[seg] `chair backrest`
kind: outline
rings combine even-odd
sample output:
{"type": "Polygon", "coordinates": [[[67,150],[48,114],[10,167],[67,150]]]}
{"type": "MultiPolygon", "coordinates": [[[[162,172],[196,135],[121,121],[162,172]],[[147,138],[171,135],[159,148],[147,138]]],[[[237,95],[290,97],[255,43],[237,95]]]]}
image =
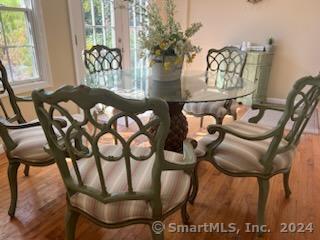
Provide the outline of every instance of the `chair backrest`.
{"type": "MultiPolygon", "coordinates": [[[[318,104],[320,96],[320,75],[316,77],[307,76],[299,80],[294,84],[293,89],[289,94],[286,101],[286,108],[281,118],[278,123],[277,127],[273,131],[273,138],[270,145],[267,153],[265,156],[265,160],[272,158],[277,154],[296,147],[304,130],[314,111],[318,104]],[[289,120],[293,121],[293,125],[290,131],[285,135],[285,127],[289,120]],[[284,146],[279,147],[280,142],[284,137],[288,144],[284,146]]],[[[270,161],[267,162],[269,171],[272,167],[270,161]]]]}
{"type": "Polygon", "coordinates": [[[77,192],[86,194],[104,203],[127,200],[146,200],[155,203],[161,208],[161,202],[160,198],[162,162],[164,161],[164,144],[169,131],[170,121],[168,107],[164,101],[159,99],[151,99],[140,101],[127,100],[105,89],[94,89],[84,86],[80,86],[76,87],[66,86],[49,95],[43,91],[34,91],[32,95],[36,111],[47,138],[49,146],[58,166],[69,195],[70,196],[77,192]],[[105,180],[105,174],[102,165],[111,162],[125,165],[127,188],[125,192],[116,193],[112,191],[112,196],[108,191],[106,181],[114,181],[114,179],[105,180]],[[153,161],[151,170],[152,188],[142,192],[138,192],[132,180],[131,163],[136,161],[142,162],[149,161],[153,161]],[[100,184],[100,188],[92,188],[85,182],[78,165],[79,158],[94,161],[95,163],[96,176],[99,176],[100,184]],[[103,124],[95,120],[91,111],[97,103],[112,107],[118,110],[116,114],[103,124]],[[129,121],[136,125],[137,130],[129,136],[125,137],[113,127],[118,119],[128,115],[129,121]],[[72,102],[82,109],[84,114],[83,120],[74,119],[63,106],[63,102],[72,102]],[[106,153],[102,151],[103,147],[102,142],[105,136],[114,137],[118,139],[119,145],[111,145],[121,150],[116,152],[112,151],[106,153]],[[143,152],[138,154],[133,151],[135,140],[142,136],[149,141],[148,146],[143,152]],[[53,115],[64,115],[69,123],[67,127],[62,130],[61,126],[57,122],[53,120],[53,115]],[[137,115],[147,111],[152,111],[154,115],[147,123],[143,123],[137,115]],[[71,157],[73,170],[69,169],[66,159],[67,155],[71,157]],[[93,125],[98,131],[92,131],[88,130],[93,125]]]}
{"type": "Polygon", "coordinates": [[[5,107],[0,97],[0,106],[5,118],[10,122],[26,123],[24,122],[26,122],[22,115],[21,111],[17,103],[15,94],[8,80],[8,77],[6,69],[0,59],[0,72],[1,74],[0,79],[1,83],[0,90],[0,96],[3,95],[7,94],[8,96],[13,114],[11,117],[10,113],[11,114],[9,109],[5,107]]]}
{"type": "Polygon", "coordinates": [[[109,48],[105,46],[101,45],[95,45],[89,50],[84,50],[84,63],[89,73],[94,73],[107,71],[114,70],[122,69],[122,57],[121,50],[118,48],[109,48]]]}
{"type": "Polygon", "coordinates": [[[235,47],[225,47],[221,49],[209,49],[207,56],[207,72],[214,72],[216,75],[216,85],[221,88],[225,88],[238,87],[240,83],[246,61],[247,53],[235,47]]]}
{"type": "Polygon", "coordinates": [[[297,81],[294,86],[292,91],[289,94],[286,103],[286,109],[282,117],[279,122],[279,125],[284,128],[286,124],[289,120],[293,121],[293,127],[286,136],[285,139],[291,144],[297,145],[304,130],[314,111],[318,104],[320,95],[320,75],[316,77],[305,77],[297,81]]]}

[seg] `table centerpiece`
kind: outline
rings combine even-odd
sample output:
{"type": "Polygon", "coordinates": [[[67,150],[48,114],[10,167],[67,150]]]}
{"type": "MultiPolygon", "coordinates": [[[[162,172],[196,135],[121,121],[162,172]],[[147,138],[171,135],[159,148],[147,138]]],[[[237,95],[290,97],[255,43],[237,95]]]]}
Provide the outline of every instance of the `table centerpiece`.
{"type": "Polygon", "coordinates": [[[164,9],[162,10],[156,0],[151,0],[149,5],[145,7],[136,4],[136,9],[142,13],[145,17],[142,23],[142,29],[139,33],[139,37],[142,49],[141,57],[150,57],[150,65],[152,69],[152,79],[159,81],[172,81],[180,79],[183,65],[185,59],[189,64],[193,61],[197,53],[201,51],[201,47],[193,45],[190,39],[194,34],[198,32],[202,25],[201,23],[194,23],[183,32],[181,25],[175,20],[176,6],[173,0],[164,0],[164,9]]]}

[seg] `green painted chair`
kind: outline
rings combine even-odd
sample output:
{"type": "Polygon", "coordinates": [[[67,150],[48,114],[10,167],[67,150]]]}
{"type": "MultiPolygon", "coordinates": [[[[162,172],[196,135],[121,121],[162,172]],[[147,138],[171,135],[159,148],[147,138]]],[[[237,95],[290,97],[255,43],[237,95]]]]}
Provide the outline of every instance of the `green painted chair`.
{"type": "MultiPolygon", "coordinates": [[[[207,56],[207,66],[206,73],[213,76],[209,78],[208,77],[207,82],[208,85],[212,84],[220,88],[229,88],[238,87],[242,76],[247,56],[246,52],[242,51],[238,48],[234,47],[225,47],[221,49],[209,49],[207,56]],[[210,81],[208,83],[208,78],[210,81]]],[[[211,116],[215,118],[217,124],[222,124],[223,120],[226,115],[232,115],[235,120],[237,117],[237,109],[238,105],[235,99],[225,101],[212,102],[196,103],[189,103],[184,105],[184,111],[189,114],[197,117],[201,117],[200,127],[203,127],[203,116],[211,116]]]]}
{"type": "MultiPolygon", "coordinates": [[[[122,70],[122,61],[123,57],[122,56],[121,49],[117,48],[110,48],[106,46],[102,45],[94,45],[89,49],[83,51],[84,64],[89,74],[94,74],[117,70],[122,70]]],[[[100,104],[96,106],[95,111],[96,116],[97,120],[102,115],[102,120],[100,121],[105,121],[105,114],[106,108],[100,104]]],[[[128,129],[129,125],[128,119],[126,116],[125,121],[125,125],[128,129]]],[[[113,113],[116,114],[117,110],[114,109],[113,113]]],[[[115,127],[117,127],[117,123],[115,123],[115,127]]]]}
{"type": "Polygon", "coordinates": [[[2,84],[0,94],[2,95],[7,94],[10,105],[5,106],[0,98],[0,106],[3,114],[0,118],[0,133],[9,163],[8,168],[8,175],[11,192],[11,204],[8,213],[12,218],[15,213],[17,201],[17,171],[21,163],[25,165],[24,173],[26,177],[29,175],[29,167],[34,166],[38,167],[47,166],[54,163],[54,158],[44,151],[43,147],[47,142],[43,131],[38,121],[27,122],[23,116],[17,102],[32,102],[31,97],[19,97],[15,95],[13,90],[8,81],[7,73],[5,67],[0,60],[0,71],[1,73],[0,80],[2,84]]]}
{"type": "MultiPolygon", "coordinates": [[[[295,150],[302,134],[318,103],[320,94],[320,76],[315,77],[306,77],[297,81],[287,98],[285,107],[277,107],[265,105],[255,106],[260,111],[257,116],[249,120],[251,123],[236,121],[228,125],[212,125],[208,127],[209,134],[200,140],[196,151],[199,161],[204,160],[208,161],[214,165],[218,170],[228,175],[236,177],[256,177],[259,185],[259,196],[257,218],[258,225],[261,226],[265,224],[264,218],[267,199],[269,192],[269,179],[278,174],[283,174],[285,195],[288,199],[291,193],[289,186],[289,177],[295,150]],[[271,129],[255,124],[263,117],[263,113],[268,109],[283,111],[282,117],[275,128],[271,129]],[[291,129],[287,134],[285,130],[286,123],[291,119],[294,123],[291,129]]],[[[198,183],[197,180],[190,201],[193,203],[196,197],[198,189],[198,183]]]]}
{"type": "MultiPolygon", "coordinates": [[[[181,209],[183,220],[186,224],[188,217],[186,207],[191,191],[191,180],[196,160],[193,148],[188,140],[184,144],[184,154],[179,154],[174,152],[164,151],[165,141],[169,131],[170,120],[168,107],[166,103],[159,99],[152,99],[141,101],[127,100],[105,89],[94,89],[84,86],[74,87],[66,86],[51,94],[41,91],[34,91],[32,96],[38,116],[47,138],[50,150],[55,158],[67,191],[66,232],[68,240],[74,239],[77,220],[80,215],[103,227],[110,228],[122,227],[132,224],[147,224],[152,228],[153,224],[163,220],[175,211],[181,209]],[[101,124],[92,117],[92,109],[99,103],[121,110],[107,122],[101,124]],[[112,127],[116,120],[126,116],[136,123],[137,129],[130,137],[124,137],[112,127]],[[84,121],[78,121],[72,117],[64,107],[62,103],[70,101],[79,106],[84,111],[84,121]],[[71,123],[65,132],[52,119],[54,115],[63,115],[71,123]],[[154,117],[144,124],[137,115],[148,111],[153,111],[154,117]],[[104,144],[105,136],[117,138],[119,145],[104,144]],[[94,134],[86,131],[88,123],[98,128],[94,134]],[[138,141],[139,137],[144,137],[145,141],[138,141]],[[71,160],[67,162],[67,153],[71,160]]],[[[164,234],[158,228],[157,232],[152,231],[153,239],[164,239],[164,234]]]]}

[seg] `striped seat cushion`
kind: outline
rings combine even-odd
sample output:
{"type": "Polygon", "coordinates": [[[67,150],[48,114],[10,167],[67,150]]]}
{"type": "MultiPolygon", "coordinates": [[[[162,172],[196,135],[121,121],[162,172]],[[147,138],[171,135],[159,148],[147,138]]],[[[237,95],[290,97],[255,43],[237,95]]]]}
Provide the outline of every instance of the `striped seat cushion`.
{"type": "MultiPolygon", "coordinates": [[[[268,139],[261,141],[248,141],[227,133],[223,142],[216,148],[214,155],[214,160],[218,166],[227,171],[233,173],[264,173],[264,167],[259,161],[266,152],[272,139],[268,139]]],[[[227,126],[234,129],[236,131],[242,133],[255,135],[263,133],[270,129],[255,124],[239,121],[235,121],[227,126]]],[[[293,159],[294,151],[292,150],[277,155],[273,161],[273,172],[283,169],[289,168],[293,159]]],[[[203,157],[206,153],[206,146],[216,139],[217,135],[208,135],[204,137],[199,141],[196,153],[198,157],[203,157]]],[[[280,146],[285,146],[288,142],[283,139],[280,144],[280,146]]]]}
{"type": "MultiPolygon", "coordinates": [[[[77,193],[70,198],[71,205],[83,211],[102,222],[110,224],[117,223],[138,218],[151,219],[152,215],[152,211],[150,205],[145,201],[137,200],[123,201],[105,204],[87,195],[81,193],[77,193]]],[[[163,213],[167,212],[184,202],[187,196],[191,184],[190,176],[183,171],[163,171],[161,178],[161,199],[163,207],[163,213]]],[[[126,192],[128,187],[127,183],[126,170],[124,158],[116,162],[113,162],[101,160],[107,191],[112,194],[126,192]]],[[[131,166],[133,189],[135,191],[147,191],[152,189],[152,185],[151,177],[154,160],[154,155],[146,161],[136,161],[131,158],[131,166]]],[[[101,190],[97,169],[93,158],[83,159],[78,161],[80,172],[85,185],[101,190]]],[[[104,155],[111,156],[119,156],[122,150],[119,145],[104,145],[99,149],[104,155]]],[[[183,162],[183,155],[173,152],[165,151],[165,157],[167,161],[176,162],[183,162]]],[[[136,157],[144,154],[148,149],[141,147],[133,147],[132,152],[136,157]]],[[[72,173],[74,180],[76,174],[72,173]]]]}
{"type": "Polygon", "coordinates": [[[45,144],[47,144],[47,140],[41,126],[37,126],[39,127],[34,127],[16,130],[13,130],[9,132],[11,139],[18,145],[15,149],[10,152],[10,155],[15,158],[22,159],[34,163],[46,162],[47,161],[52,160],[52,158],[44,149],[45,144]]]}
{"type": "Polygon", "coordinates": [[[184,109],[184,111],[190,114],[201,115],[213,115],[216,117],[220,118],[224,117],[227,113],[227,109],[224,107],[225,103],[224,101],[220,101],[216,102],[211,102],[195,103],[191,103],[185,104],[184,109]]]}
{"type": "MultiPolygon", "coordinates": [[[[12,139],[17,145],[15,149],[10,152],[10,156],[16,158],[24,160],[33,163],[39,163],[49,161],[53,159],[44,149],[44,146],[48,143],[43,130],[41,126],[33,127],[23,129],[11,130],[10,129],[9,134],[12,139]]],[[[84,118],[79,114],[74,114],[73,117],[79,121],[84,118]]],[[[38,120],[36,119],[31,122],[38,122],[38,120]]],[[[65,117],[58,117],[65,120],[65,117]]]]}

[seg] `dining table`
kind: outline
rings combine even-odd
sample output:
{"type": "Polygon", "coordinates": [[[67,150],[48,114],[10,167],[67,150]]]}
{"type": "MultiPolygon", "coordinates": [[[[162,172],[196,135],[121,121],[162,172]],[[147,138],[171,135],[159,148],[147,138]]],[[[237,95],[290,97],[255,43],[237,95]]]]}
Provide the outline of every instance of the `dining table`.
{"type": "Polygon", "coordinates": [[[188,130],[188,122],[186,117],[183,112],[183,108],[186,103],[199,103],[206,102],[229,101],[247,96],[251,94],[255,91],[256,87],[254,82],[247,80],[235,75],[221,74],[211,73],[207,71],[183,71],[180,79],[175,81],[164,81],[153,80],[152,75],[152,70],[149,68],[137,68],[126,70],[116,70],[112,71],[88,74],[83,79],[81,84],[94,88],[100,88],[107,89],[125,98],[133,100],[141,100],[151,98],[160,98],[167,102],[169,108],[170,122],[171,120],[170,130],[165,145],[165,149],[169,151],[183,152],[183,141],[187,138],[188,130]]]}

